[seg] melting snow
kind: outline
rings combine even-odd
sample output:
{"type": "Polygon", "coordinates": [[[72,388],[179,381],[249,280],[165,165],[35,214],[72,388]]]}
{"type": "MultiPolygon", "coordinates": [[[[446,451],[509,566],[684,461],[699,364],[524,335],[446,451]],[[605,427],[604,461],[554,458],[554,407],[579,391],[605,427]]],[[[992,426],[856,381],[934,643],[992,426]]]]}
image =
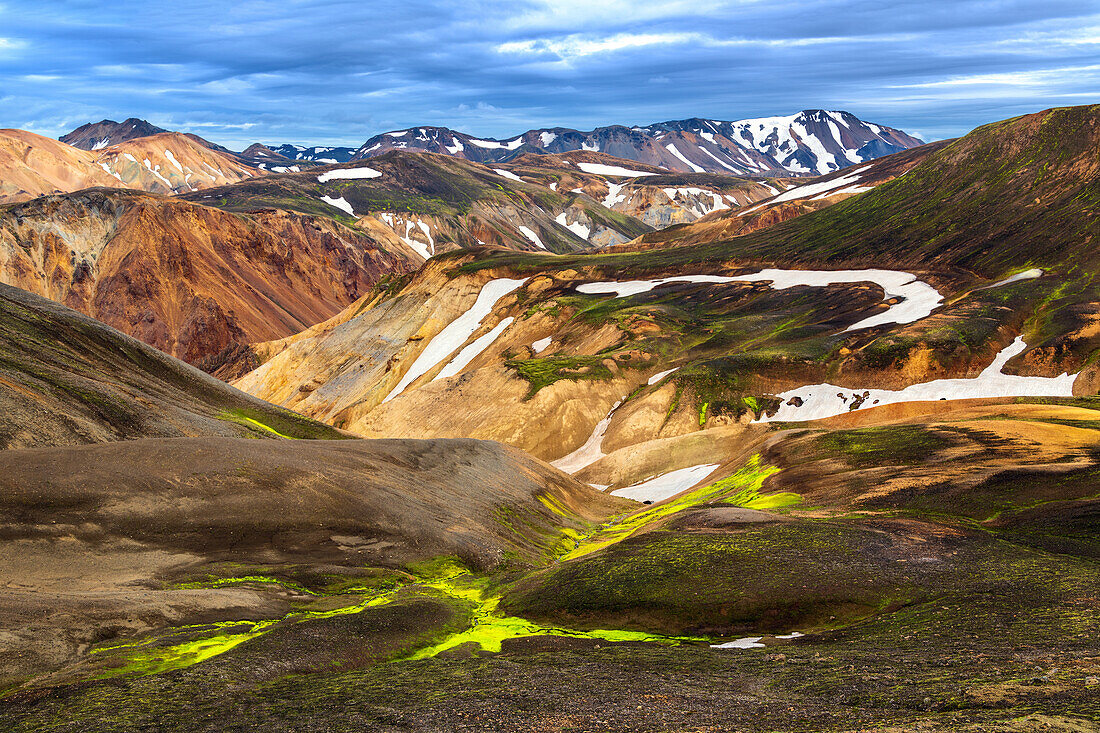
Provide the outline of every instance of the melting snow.
{"type": "Polygon", "coordinates": [[[706,172],[705,169],[688,160],[683,154],[679,152],[675,145],[670,143],[665,146],[667,150],[684,163],[694,172],[698,173],[702,173],[706,172]]]}
{"type": "Polygon", "coordinates": [[[552,341],[552,337],[549,336],[531,343],[532,349],[535,354],[540,353],[548,348],[552,341]]]}
{"type": "Polygon", "coordinates": [[[676,371],[680,367],[674,367],[674,368],[664,371],[658,373],[650,377],[647,381],[647,385],[651,386],[659,382],[672,373],[676,371]]]}
{"type": "Polygon", "coordinates": [[[840,188],[852,185],[858,181],[862,172],[866,171],[869,166],[865,166],[861,168],[831,180],[808,184],[789,189],[770,201],[769,203],[777,203],[805,198],[828,192],[840,188]]]}
{"type": "Polygon", "coordinates": [[[164,152],[165,157],[182,173],[184,172],[183,167],[173,154],[171,150],[165,149],[164,152]]]}
{"type": "Polygon", "coordinates": [[[488,140],[472,139],[468,139],[470,143],[481,148],[492,149],[500,149],[515,150],[523,144],[522,137],[509,141],[501,142],[488,140]]]}
{"type": "Polygon", "coordinates": [[[402,393],[412,382],[435,367],[470,338],[500,299],[523,285],[527,279],[518,280],[505,278],[491,280],[483,286],[472,306],[438,333],[425,347],[396,386],[382,402],[385,403],[402,393]]]}
{"type": "Polygon", "coordinates": [[[321,200],[330,205],[340,209],[352,216],[356,216],[350,203],[346,201],[343,197],[335,198],[331,198],[327,196],[321,196],[321,200]]]}
{"type": "Polygon", "coordinates": [[[518,228],[520,232],[537,246],[542,249],[546,249],[545,245],[541,241],[536,233],[526,226],[520,225],[518,228]]]}
{"type": "Polygon", "coordinates": [[[840,387],[826,383],[801,387],[776,395],[784,402],[774,416],[761,418],[759,422],[815,420],[880,405],[906,402],[995,397],[1038,396],[1072,396],[1072,388],[1076,375],[1064,374],[1057,377],[1030,377],[1003,374],[1001,370],[1011,358],[1024,352],[1027,346],[1022,337],[1017,337],[1012,344],[1003,349],[989,366],[973,379],[943,379],[911,385],[901,390],[859,389],[840,387]],[[793,402],[796,397],[803,403],[799,407],[793,402]]]}
{"type": "Polygon", "coordinates": [[[475,358],[497,339],[504,330],[515,320],[510,316],[502,320],[492,329],[465,347],[449,362],[443,368],[433,379],[433,381],[457,375],[475,358]]]}
{"type": "Polygon", "coordinates": [[[521,178],[515,174],[509,171],[501,169],[492,169],[494,172],[503,177],[520,182],[523,182],[521,178]]]}
{"type": "Polygon", "coordinates": [[[656,175],[655,173],[632,170],[616,166],[585,162],[578,162],[577,165],[582,171],[596,175],[610,175],[630,177],[635,177],[656,175]]]}
{"type": "Polygon", "coordinates": [[[567,223],[567,212],[563,212],[555,218],[556,222],[567,228],[582,239],[587,240],[591,229],[578,221],[571,223],[567,223]]]}
{"type": "Polygon", "coordinates": [[[548,146],[558,137],[556,133],[548,132],[540,132],[540,139],[543,146],[548,146]]]}
{"type": "Polygon", "coordinates": [[[317,178],[318,182],[325,183],[331,180],[344,179],[369,179],[379,177],[383,174],[379,171],[368,167],[363,168],[339,169],[330,171],[320,174],[317,178]]]}
{"type": "Polygon", "coordinates": [[[577,291],[587,294],[613,294],[617,297],[625,297],[649,291],[662,284],[680,282],[717,284],[722,283],[771,281],[771,287],[778,290],[798,286],[823,287],[831,284],[844,283],[873,282],[883,288],[886,300],[893,297],[903,298],[901,302],[891,306],[885,311],[862,320],[850,326],[845,330],[855,330],[888,323],[908,323],[927,317],[944,299],[933,287],[919,280],[911,273],[876,269],[827,271],[766,269],[757,273],[737,276],[693,275],[634,281],[586,283],[576,287],[577,291]]]}
{"type": "Polygon", "coordinates": [[[602,440],[610,424],[615,411],[623,404],[623,400],[619,400],[602,420],[598,422],[589,438],[580,448],[561,458],[549,463],[565,473],[574,474],[601,459],[605,455],[602,451],[602,440]]]}
{"type": "Polygon", "coordinates": [[[659,502],[691,488],[702,481],[716,470],[719,464],[704,464],[678,469],[628,487],[611,491],[612,495],[629,499],[640,502],[650,501],[659,502]]]}
{"type": "Polygon", "coordinates": [[[721,649],[739,649],[762,648],[766,646],[760,642],[764,637],[745,637],[739,639],[721,644],[712,644],[710,648],[721,649]]]}
{"type": "Polygon", "coordinates": [[[1023,280],[1039,278],[1043,275],[1043,270],[1039,268],[1033,268],[1013,275],[995,283],[979,288],[975,290],[980,290],[998,287],[1023,280]]]}
{"type": "Polygon", "coordinates": [[[99,166],[107,173],[111,175],[117,179],[121,182],[122,178],[115,172],[104,162],[98,162],[99,166]]]}

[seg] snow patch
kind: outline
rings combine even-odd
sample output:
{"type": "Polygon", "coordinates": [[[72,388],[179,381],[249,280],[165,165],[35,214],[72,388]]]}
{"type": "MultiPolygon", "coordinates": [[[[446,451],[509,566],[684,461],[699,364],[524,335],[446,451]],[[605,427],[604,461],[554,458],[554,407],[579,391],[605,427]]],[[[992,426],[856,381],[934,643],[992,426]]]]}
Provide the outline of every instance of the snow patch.
{"type": "Polygon", "coordinates": [[[703,464],[675,470],[625,488],[615,490],[610,493],[614,496],[618,496],[640,502],[659,502],[676,495],[697,485],[718,468],[719,464],[703,464]]]}
{"type": "Polygon", "coordinates": [[[532,351],[537,354],[546,350],[550,345],[552,341],[552,337],[549,336],[542,339],[540,339],[532,343],[532,351]]]}
{"type": "Polygon", "coordinates": [[[402,393],[412,382],[432,369],[469,339],[501,298],[519,288],[526,282],[527,278],[519,280],[503,278],[490,281],[483,286],[474,303],[469,309],[441,330],[425,347],[396,386],[382,402],[385,403],[402,393]]]}
{"type": "Polygon", "coordinates": [[[509,171],[501,169],[491,169],[496,173],[501,176],[506,178],[512,180],[519,182],[523,182],[521,178],[515,174],[509,171]]]}
{"type": "Polygon", "coordinates": [[[694,172],[699,173],[706,173],[705,169],[688,160],[675,146],[676,145],[670,143],[665,146],[667,150],[684,163],[694,172]]]}
{"type": "Polygon", "coordinates": [[[650,172],[637,171],[616,166],[595,163],[583,162],[578,162],[577,165],[582,171],[596,175],[609,175],[631,177],[651,176],[657,174],[650,172]]]}
{"type": "Polygon", "coordinates": [[[326,196],[321,196],[322,201],[328,204],[344,211],[351,216],[356,216],[350,203],[343,198],[344,197],[333,198],[326,196]]]}
{"type": "Polygon", "coordinates": [[[318,182],[325,183],[332,180],[345,179],[370,179],[379,177],[383,174],[379,171],[368,167],[363,168],[339,169],[325,172],[317,176],[318,182]]]}
{"type": "Polygon", "coordinates": [[[589,227],[577,221],[571,223],[567,223],[567,212],[563,212],[555,218],[556,222],[567,228],[582,239],[587,240],[591,231],[589,227]]]}
{"type": "Polygon", "coordinates": [[[521,224],[518,228],[520,232],[537,246],[542,249],[546,249],[545,245],[541,241],[536,233],[531,229],[521,224]]]}
{"type": "Polygon", "coordinates": [[[769,268],[754,274],[736,276],[690,275],[647,280],[587,283],[577,286],[576,291],[587,294],[613,294],[617,297],[625,297],[647,292],[660,285],[679,282],[721,284],[721,283],[770,281],[771,287],[778,290],[797,286],[824,287],[830,284],[872,282],[883,288],[886,299],[897,297],[903,299],[885,311],[857,322],[846,329],[850,331],[888,323],[909,323],[928,316],[944,299],[933,287],[919,280],[911,273],[878,269],[827,271],[805,270],[782,270],[769,268]]]}
{"type": "Polygon", "coordinates": [[[995,397],[1046,396],[1070,397],[1076,376],[1064,373],[1057,377],[1031,377],[1003,374],[1002,369],[1009,360],[1025,351],[1027,346],[1022,337],[1017,337],[1014,342],[1001,351],[990,365],[973,379],[942,379],[911,385],[900,390],[858,389],[837,386],[826,383],[801,387],[776,395],[783,403],[774,415],[762,417],[758,422],[815,420],[881,405],[906,402],[949,400],[995,397]]]}

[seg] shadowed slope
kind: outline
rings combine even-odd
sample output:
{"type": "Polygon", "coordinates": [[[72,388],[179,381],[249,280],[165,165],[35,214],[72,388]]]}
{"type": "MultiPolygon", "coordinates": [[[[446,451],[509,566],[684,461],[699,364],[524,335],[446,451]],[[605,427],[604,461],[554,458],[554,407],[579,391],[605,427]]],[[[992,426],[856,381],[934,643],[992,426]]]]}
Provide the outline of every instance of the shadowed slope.
{"type": "Polygon", "coordinates": [[[243,393],[108,326],[48,300],[10,286],[0,285],[0,438],[0,448],[90,443],[153,436],[205,435],[275,437],[275,432],[295,437],[342,437],[336,431],[243,393]]]}

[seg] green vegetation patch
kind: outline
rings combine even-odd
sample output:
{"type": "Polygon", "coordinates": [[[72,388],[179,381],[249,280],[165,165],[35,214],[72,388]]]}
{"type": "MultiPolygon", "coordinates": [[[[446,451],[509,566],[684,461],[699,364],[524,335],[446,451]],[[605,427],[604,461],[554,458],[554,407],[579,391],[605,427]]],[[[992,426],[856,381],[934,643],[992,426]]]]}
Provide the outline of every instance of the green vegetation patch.
{"type": "Polygon", "coordinates": [[[762,466],[758,455],[753,455],[745,465],[732,475],[715,483],[678,496],[623,518],[612,520],[590,534],[577,537],[565,535],[558,556],[564,561],[582,557],[620,542],[633,535],[637,532],[686,509],[710,502],[721,501],[751,508],[772,508],[793,505],[802,499],[797,494],[787,493],[766,496],[760,495],[760,489],[767,478],[781,470],[774,466],[762,466]]]}
{"type": "Polygon", "coordinates": [[[898,425],[833,431],[817,437],[815,449],[831,455],[838,455],[854,467],[863,467],[877,465],[913,465],[927,461],[936,452],[952,445],[952,440],[947,436],[923,426],[909,425],[898,425]]]}

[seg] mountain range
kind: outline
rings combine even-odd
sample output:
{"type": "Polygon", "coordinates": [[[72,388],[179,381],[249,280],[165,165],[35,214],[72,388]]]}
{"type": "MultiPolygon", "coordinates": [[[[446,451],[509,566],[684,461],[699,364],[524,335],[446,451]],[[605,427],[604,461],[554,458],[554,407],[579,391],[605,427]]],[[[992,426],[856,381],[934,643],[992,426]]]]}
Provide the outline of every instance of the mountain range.
{"type": "MultiPolygon", "coordinates": [[[[632,127],[612,125],[585,132],[563,127],[533,129],[509,139],[480,138],[444,127],[422,126],[375,135],[357,148],[301,145],[251,146],[240,155],[252,166],[285,167],[298,162],[333,164],[377,156],[392,150],[421,151],[455,156],[482,163],[500,163],[528,153],[553,154],[580,151],[602,152],[618,158],[653,164],[671,171],[765,176],[788,175],[819,175],[923,144],[920,140],[893,128],[863,121],[844,111],[805,110],[794,115],[729,121],[692,118],[632,127]]],[[[146,122],[132,118],[120,123],[107,121],[81,126],[60,140],[89,151],[134,138],[165,131],[146,122]]]]}

